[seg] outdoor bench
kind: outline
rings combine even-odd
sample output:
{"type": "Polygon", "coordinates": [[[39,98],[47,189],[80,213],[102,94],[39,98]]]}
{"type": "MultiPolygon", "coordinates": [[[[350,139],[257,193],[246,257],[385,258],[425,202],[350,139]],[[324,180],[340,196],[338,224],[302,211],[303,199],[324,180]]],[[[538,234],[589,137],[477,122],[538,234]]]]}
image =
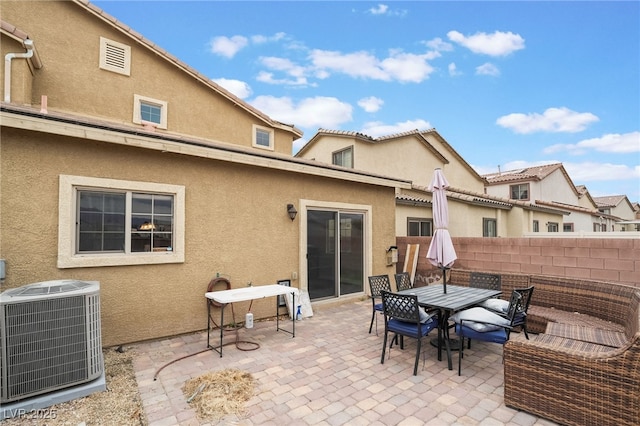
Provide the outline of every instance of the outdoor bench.
{"type": "MultiPolygon", "coordinates": [[[[640,288],[602,281],[535,275],[526,275],[506,273],[501,275],[503,298],[512,291],[515,279],[519,281],[514,288],[535,286],[527,318],[527,326],[531,340],[512,339],[504,346],[504,395],[505,405],[568,425],[640,425],[640,288]]],[[[468,271],[451,271],[451,282],[462,285],[468,271]]]]}

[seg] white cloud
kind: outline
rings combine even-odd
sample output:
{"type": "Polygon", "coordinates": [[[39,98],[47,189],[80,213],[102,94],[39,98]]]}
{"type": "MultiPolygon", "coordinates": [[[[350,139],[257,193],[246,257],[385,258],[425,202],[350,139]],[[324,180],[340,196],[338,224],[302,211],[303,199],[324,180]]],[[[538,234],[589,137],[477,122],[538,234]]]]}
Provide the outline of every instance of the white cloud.
{"type": "Polygon", "coordinates": [[[500,70],[494,65],[490,63],[486,63],[477,67],[476,68],[476,74],[479,75],[499,76],[500,74],[500,70]]]}
{"type": "Polygon", "coordinates": [[[229,58],[232,58],[239,51],[248,45],[248,39],[243,36],[236,35],[230,38],[225,36],[221,36],[215,37],[211,40],[210,45],[211,51],[216,54],[229,58]]]}
{"type": "Polygon", "coordinates": [[[450,63],[448,66],[449,75],[452,76],[462,75],[462,72],[458,71],[455,63],[450,63]]]}
{"type": "Polygon", "coordinates": [[[367,10],[367,12],[373,15],[377,15],[400,16],[404,16],[408,13],[406,10],[398,9],[393,9],[395,10],[390,9],[388,5],[384,4],[378,4],[377,7],[374,7],[367,10]]]}
{"type": "Polygon", "coordinates": [[[279,32],[271,36],[259,35],[257,35],[251,36],[251,39],[252,43],[257,44],[263,44],[268,42],[272,42],[279,41],[285,38],[287,34],[283,32],[279,32]]]}
{"type": "Polygon", "coordinates": [[[242,99],[249,97],[252,93],[250,86],[245,82],[239,80],[222,78],[212,79],[212,81],[216,83],[235,95],[236,96],[242,99]]]}
{"type": "Polygon", "coordinates": [[[352,106],[337,99],[332,97],[321,97],[307,98],[302,100],[296,105],[291,98],[287,97],[259,96],[249,103],[269,116],[281,122],[293,124],[299,127],[306,128],[322,127],[323,128],[338,128],[341,124],[352,120],[352,106]]]}
{"type": "Polygon", "coordinates": [[[351,77],[387,81],[398,80],[396,81],[418,83],[428,78],[430,74],[434,72],[434,68],[428,64],[427,60],[439,55],[437,52],[419,55],[396,51],[392,51],[387,58],[380,60],[370,53],[362,51],[344,54],[337,51],[316,50],[311,51],[310,58],[314,67],[325,72],[335,72],[345,74],[351,77]]]}
{"type": "Polygon", "coordinates": [[[382,99],[372,96],[360,99],[357,104],[365,111],[370,113],[377,112],[381,108],[384,103],[382,99]]]}
{"type": "Polygon", "coordinates": [[[453,45],[450,43],[444,41],[440,38],[438,37],[434,39],[429,41],[424,42],[425,45],[430,48],[437,51],[453,51],[453,45]]]}
{"type": "Polygon", "coordinates": [[[393,124],[387,124],[377,121],[365,123],[361,132],[372,137],[377,137],[390,135],[413,130],[424,130],[432,128],[431,124],[427,121],[420,119],[415,120],[410,120],[393,124]]]}
{"type": "Polygon", "coordinates": [[[635,179],[640,178],[640,165],[633,168],[628,165],[622,164],[601,163],[593,162],[571,163],[563,162],[564,167],[574,183],[579,184],[583,182],[624,180],[635,179]]]}
{"type": "Polygon", "coordinates": [[[277,79],[275,78],[273,73],[268,72],[264,71],[260,71],[256,77],[256,80],[267,84],[289,86],[303,87],[308,86],[315,86],[315,84],[310,84],[305,77],[301,77],[290,79],[289,78],[277,79]]]}
{"type": "Polygon", "coordinates": [[[591,113],[579,113],[571,110],[565,107],[559,108],[548,108],[543,114],[535,113],[524,114],[522,113],[513,113],[498,118],[496,122],[499,126],[510,129],[519,134],[526,134],[535,132],[574,133],[582,131],[591,123],[599,121],[598,117],[591,113]]]}
{"type": "Polygon", "coordinates": [[[271,36],[259,35],[254,35],[249,38],[240,35],[236,35],[231,37],[221,36],[214,37],[210,42],[210,49],[212,53],[229,58],[234,57],[239,51],[248,46],[250,42],[254,44],[263,44],[269,42],[274,42],[282,40],[286,37],[286,33],[282,32],[278,32],[271,36]]]}
{"type": "Polygon", "coordinates": [[[388,10],[388,6],[383,4],[379,4],[378,6],[374,8],[370,8],[368,11],[372,14],[376,15],[380,15],[385,14],[388,10]]]}
{"type": "Polygon", "coordinates": [[[497,31],[492,34],[488,34],[483,32],[479,32],[468,37],[457,31],[451,31],[446,34],[450,40],[463,46],[475,53],[484,54],[491,56],[505,56],[511,53],[525,48],[525,41],[520,35],[509,32],[503,32],[497,31]]]}
{"type": "Polygon", "coordinates": [[[619,154],[627,153],[640,152],[640,131],[623,134],[607,134],[599,138],[586,139],[575,144],[558,144],[550,146],[544,149],[544,154],[566,151],[574,155],[581,155],[594,150],[599,152],[603,152],[619,154]]]}

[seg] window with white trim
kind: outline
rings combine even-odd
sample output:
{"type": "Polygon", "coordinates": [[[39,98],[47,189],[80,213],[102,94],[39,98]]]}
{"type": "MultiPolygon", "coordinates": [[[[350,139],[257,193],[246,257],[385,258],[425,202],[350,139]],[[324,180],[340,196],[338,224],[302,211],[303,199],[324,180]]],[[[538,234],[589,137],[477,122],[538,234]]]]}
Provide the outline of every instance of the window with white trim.
{"type": "Polygon", "coordinates": [[[179,263],[184,261],[184,186],[60,175],[60,203],[58,268],[143,264],[179,263]]]}
{"type": "Polygon", "coordinates": [[[353,148],[352,146],[345,149],[332,153],[332,164],[349,168],[353,168],[353,148]]]}
{"type": "Polygon", "coordinates": [[[492,218],[483,218],[483,237],[497,237],[497,220],[492,218]]]}
{"type": "Polygon", "coordinates": [[[273,150],[274,148],[274,133],[273,129],[268,128],[256,125],[253,125],[253,134],[252,145],[255,147],[264,149],[273,150]]]}
{"type": "Polygon", "coordinates": [[[102,37],[100,37],[100,49],[99,68],[105,70],[129,76],[130,75],[131,59],[131,47],[127,45],[102,37]]]}
{"type": "Polygon", "coordinates": [[[431,219],[411,218],[407,218],[407,236],[433,236],[433,224],[431,219]]]}
{"type": "Polygon", "coordinates": [[[134,96],[133,117],[133,123],[144,125],[150,125],[162,129],[167,129],[167,102],[135,94],[134,96]]]}

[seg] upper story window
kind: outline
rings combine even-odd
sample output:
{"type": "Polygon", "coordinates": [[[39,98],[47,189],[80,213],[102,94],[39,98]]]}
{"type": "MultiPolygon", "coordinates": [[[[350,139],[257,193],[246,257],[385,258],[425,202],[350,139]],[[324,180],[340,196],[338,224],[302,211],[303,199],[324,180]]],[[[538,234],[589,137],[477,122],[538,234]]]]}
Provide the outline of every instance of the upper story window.
{"type": "Polygon", "coordinates": [[[253,138],[252,145],[255,147],[264,149],[273,150],[274,148],[274,133],[273,129],[268,128],[256,125],[253,125],[253,138]]]}
{"type": "Polygon", "coordinates": [[[548,222],[547,225],[547,232],[559,232],[559,224],[555,222],[548,222]]]}
{"type": "Polygon", "coordinates": [[[529,200],[529,183],[524,184],[510,185],[510,198],[517,200],[529,200]]]}
{"type": "Polygon", "coordinates": [[[353,168],[353,147],[349,147],[339,151],[334,152],[332,155],[332,164],[349,168],[353,168]]]}
{"type": "Polygon", "coordinates": [[[496,219],[488,218],[483,218],[483,237],[497,237],[497,221],[496,219]]]}
{"type": "Polygon", "coordinates": [[[433,236],[433,229],[432,220],[428,219],[414,218],[407,218],[407,236],[433,236]]]}
{"type": "Polygon", "coordinates": [[[539,221],[537,220],[533,220],[533,232],[539,232],[539,221]]]}
{"type": "Polygon", "coordinates": [[[60,180],[60,200],[58,268],[168,263],[184,262],[184,186],[61,175],[60,180]]]}
{"type": "Polygon", "coordinates": [[[100,37],[100,51],[99,68],[105,70],[129,76],[130,75],[131,59],[131,47],[127,45],[102,37],[100,37]]]}
{"type": "Polygon", "coordinates": [[[574,232],[574,224],[572,223],[563,223],[563,232],[574,232]]]}
{"type": "Polygon", "coordinates": [[[148,124],[163,129],[167,129],[167,103],[168,102],[138,95],[134,95],[134,108],[133,123],[145,125],[148,124]]]}

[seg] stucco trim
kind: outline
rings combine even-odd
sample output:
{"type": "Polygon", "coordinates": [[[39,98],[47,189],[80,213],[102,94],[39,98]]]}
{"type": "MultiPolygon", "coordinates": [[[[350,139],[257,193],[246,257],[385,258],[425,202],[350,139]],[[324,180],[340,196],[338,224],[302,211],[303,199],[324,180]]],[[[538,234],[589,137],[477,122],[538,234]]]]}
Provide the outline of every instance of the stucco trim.
{"type": "Polygon", "coordinates": [[[96,123],[92,124],[84,122],[78,117],[71,118],[57,117],[50,113],[45,115],[35,113],[9,110],[4,105],[0,114],[2,126],[109,143],[211,159],[311,175],[394,188],[411,189],[411,182],[378,175],[359,170],[339,168],[322,163],[256,150],[249,151],[228,143],[157,133],[147,134],[139,129],[119,127],[111,123],[96,123]]]}

